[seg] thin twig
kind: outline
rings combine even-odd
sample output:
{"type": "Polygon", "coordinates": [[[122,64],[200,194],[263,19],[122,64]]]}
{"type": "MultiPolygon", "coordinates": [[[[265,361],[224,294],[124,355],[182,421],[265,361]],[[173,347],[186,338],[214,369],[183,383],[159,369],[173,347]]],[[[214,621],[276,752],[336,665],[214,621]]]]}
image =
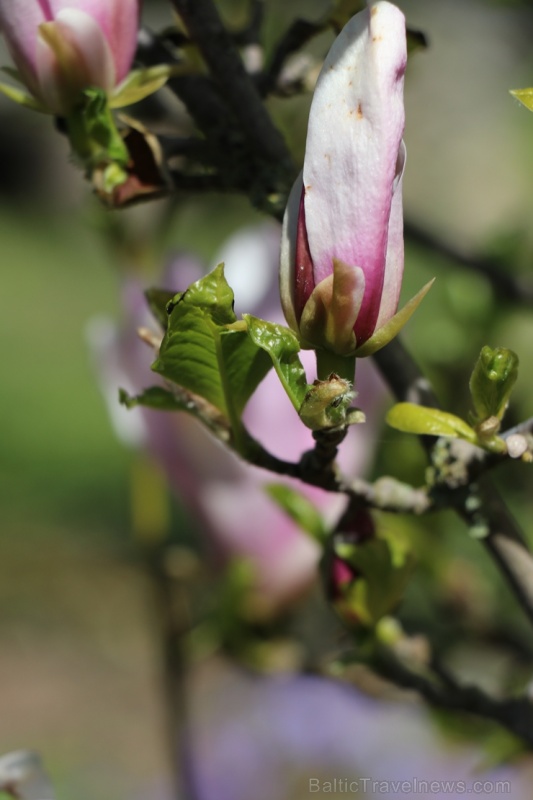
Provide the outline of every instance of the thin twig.
{"type": "MultiPolygon", "coordinates": [[[[465,481],[458,487],[438,486],[440,505],[451,507],[469,524],[479,528],[481,523],[486,529],[480,540],[498,566],[519,601],[521,607],[531,622],[533,622],[533,557],[523,535],[495,487],[486,480],[484,489],[488,502],[484,505],[484,500],[473,510],[470,496],[465,491],[465,481]]],[[[397,337],[373,357],[385,379],[399,400],[407,400],[437,406],[436,397],[428,381],[422,374],[413,359],[397,337]]],[[[433,437],[420,437],[429,456],[433,450],[433,437]]]]}
{"type": "Polygon", "coordinates": [[[530,279],[518,277],[511,274],[507,265],[492,259],[471,256],[459,251],[421,228],[412,222],[406,221],[404,225],[404,231],[407,239],[446,258],[451,260],[458,264],[482,275],[488,279],[500,297],[523,304],[533,304],[533,284],[530,279]]]}
{"type": "Polygon", "coordinates": [[[271,58],[269,65],[263,74],[257,77],[260,93],[265,96],[275,90],[280,75],[287,60],[293,53],[297,52],[309,41],[325,29],[326,24],[313,23],[303,19],[295,19],[278,43],[271,58]]]}
{"type": "Polygon", "coordinates": [[[260,444],[250,439],[246,457],[247,462],[277,474],[298,479],[305,483],[336,493],[341,493],[356,499],[367,507],[392,513],[411,513],[419,515],[432,510],[433,502],[425,489],[416,488],[385,475],[373,484],[361,478],[346,480],[338,473],[334,465],[338,445],[344,436],[338,431],[331,432],[321,431],[321,440],[314,449],[303,454],[300,462],[290,462],[280,459],[264,449],[260,444]],[[329,442],[324,445],[324,438],[329,438],[329,442]]]}
{"type": "Polygon", "coordinates": [[[396,685],[416,691],[432,705],[449,710],[470,713],[499,723],[533,747],[533,703],[526,697],[499,700],[488,695],[476,687],[459,685],[448,672],[444,681],[440,675],[415,671],[387,651],[380,654],[372,663],[377,672],[396,685]]]}
{"type": "Polygon", "coordinates": [[[277,165],[290,174],[293,170],[290,154],[281,135],[264,106],[253,82],[247,73],[237,50],[219,15],[218,11],[212,0],[172,0],[173,5],[180,16],[192,40],[200,51],[227,104],[240,124],[254,150],[272,165],[277,165]]]}

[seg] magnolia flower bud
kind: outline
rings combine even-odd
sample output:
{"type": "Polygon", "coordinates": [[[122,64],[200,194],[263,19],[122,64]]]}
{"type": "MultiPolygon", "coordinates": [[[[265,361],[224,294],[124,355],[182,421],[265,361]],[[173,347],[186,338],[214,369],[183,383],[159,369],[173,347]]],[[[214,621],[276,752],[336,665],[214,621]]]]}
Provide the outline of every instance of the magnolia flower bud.
{"type": "Polygon", "coordinates": [[[407,57],[404,15],[389,2],[378,2],[353,17],[334,42],[319,76],[311,106],[303,171],[293,187],[285,214],[281,261],[281,296],[286,319],[307,347],[324,348],[340,355],[369,355],[388,342],[404,324],[422,297],[418,295],[396,315],[403,272],[403,223],[401,189],[405,150],[402,139],[404,127],[403,80],[407,57]]]}
{"type": "Polygon", "coordinates": [[[0,0],[0,24],[10,51],[20,74],[20,78],[44,110],[63,116],[67,115],[83,90],[90,87],[96,87],[110,93],[127,75],[135,53],[140,4],[140,0],[62,0],[0,0]]]}

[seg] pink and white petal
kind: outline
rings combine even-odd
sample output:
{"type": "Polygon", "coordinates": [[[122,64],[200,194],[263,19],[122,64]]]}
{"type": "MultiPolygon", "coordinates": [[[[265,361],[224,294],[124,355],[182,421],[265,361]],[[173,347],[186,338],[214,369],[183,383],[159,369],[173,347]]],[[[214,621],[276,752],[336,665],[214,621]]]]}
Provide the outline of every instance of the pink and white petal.
{"type": "Polygon", "coordinates": [[[255,585],[265,601],[273,610],[295,599],[313,584],[317,577],[319,547],[309,536],[300,531],[296,525],[266,494],[261,485],[252,480],[243,480],[241,484],[213,483],[203,488],[203,504],[213,532],[219,544],[227,555],[248,561],[251,565],[255,576],[255,585]]]}
{"type": "Polygon", "coordinates": [[[136,48],[140,11],[140,0],[48,0],[55,17],[64,10],[74,8],[84,12],[94,19],[102,30],[112,53],[115,69],[115,85],[119,83],[125,78],[131,67],[136,48]]]}
{"type": "Polygon", "coordinates": [[[62,64],[58,58],[58,54],[45,39],[43,33],[37,37],[37,71],[41,96],[50,108],[59,113],[66,113],[82,89],[95,85],[109,92],[115,86],[115,71],[111,51],[100,27],[90,15],[76,9],[65,9],[58,14],[54,22],[47,23],[49,30],[53,25],[61,40],[61,49],[65,56],[62,64]]]}
{"type": "Polygon", "coordinates": [[[348,265],[337,259],[333,259],[334,272],[318,284],[313,291],[303,311],[300,323],[300,331],[303,341],[310,345],[327,348],[340,355],[348,355],[354,352],[356,344],[354,333],[354,325],[360,312],[366,289],[365,275],[361,267],[348,265]]]}
{"type": "MultiPolygon", "coordinates": [[[[334,256],[348,263],[360,265],[365,271],[368,298],[381,293],[385,260],[387,227],[398,149],[404,127],[403,74],[406,62],[405,20],[399,9],[387,2],[379,2],[354,17],[345,27],[332,46],[319,76],[311,108],[303,178],[306,192],[305,203],[309,242],[315,268],[316,284],[332,273],[332,260],[334,256]]],[[[378,306],[374,310],[377,319],[378,306]]]]}
{"type": "Polygon", "coordinates": [[[375,327],[376,331],[384,324],[397,312],[403,275],[404,261],[403,203],[402,198],[402,185],[406,156],[405,146],[402,141],[398,159],[398,175],[395,179],[388,230],[388,238],[384,282],[378,318],[375,327]]]}
{"type": "Polygon", "coordinates": [[[25,83],[34,94],[38,95],[38,85],[36,75],[36,61],[37,31],[40,24],[50,20],[51,16],[46,12],[46,5],[36,0],[0,0],[0,27],[5,37],[7,45],[15,63],[20,72],[25,83]]]}
{"type": "Polygon", "coordinates": [[[295,305],[296,267],[296,251],[298,222],[303,184],[302,172],[296,180],[290,193],[284,215],[282,228],[280,262],[280,288],[281,302],[286,321],[291,328],[297,332],[299,328],[295,305]]]}

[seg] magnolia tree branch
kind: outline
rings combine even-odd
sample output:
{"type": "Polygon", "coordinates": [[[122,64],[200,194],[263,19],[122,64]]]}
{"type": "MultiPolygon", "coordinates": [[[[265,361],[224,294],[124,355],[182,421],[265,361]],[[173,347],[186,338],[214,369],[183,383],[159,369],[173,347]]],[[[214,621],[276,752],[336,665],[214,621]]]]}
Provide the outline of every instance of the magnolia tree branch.
{"type": "MultiPolygon", "coordinates": [[[[483,496],[479,497],[476,490],[468,491],[469,472],[465,469],[465,479],[458,485],[439,484],[438,489],[439,506],[453,508],[472,529],[479,533],[479,538],[495,562],[519,601],[524,612],[533,624],[533,556],[520,530],[495,487],[486,480],[483,496]]],[[[436,397],[427,379],[423,376],[415,362],[398,338],[373,357],[398,400],[422,403],[437,406],[436,397]]],[[[429,456],[432,452],[435,439],[428,437],[420,437],[429,456]]]]}
{"type": "Polygon", "coordinates": [[[460,685],[449,674],[444,678],[431,671],[418,671],[401,661],[389,650],[381,650],[373,660],[372,665],[377,672],[398,686],[416,691],[432,705],[449,710],[470,713],[497,722],[533,747],[533,705],[527,696],[503,700],[492,698],[476,687],[460,685]]]}
{"type": "Polygon", "coordinates": [[[509,301],[530,305],[533,304],[533,282],[529,278],[512,275],[509,271],[508,266],[495,259],[483,258],[471,256],[457,250],[410,221],[406,221],[404,227],[405,236],[408,240],[475,272],[487,278],[497,292],[499,297],[503,297],[509,301]]]}
{"type": "Polygon", "coordinates": [[[251,146],[265,161],[277,166],[286,172],[292,173],[293,169],[290,154],[280,133],[273,123],[251,78],[247,73],[232,39],[223,24],[217,9],[212,0],[172,0],[173,5],[180,16],[191,38],[199,49],[222,95],[238,120],[251,146]]]}
{"type": "Polygon", "coordinates": [[[296,18],[278,42],[270,61],[264,73],[259,76],[259,87],[262,95],[267,95],[275,90],[282,71],[289,57],[300,50],[309,41],[318,34],[322,32],[326,26],[296,18]]]}
{"type": "Polygon", "coordinates": [[[277,474],[298,479],[303,482],[331,492],[345,494],[367,507],[392,513],[410,513],[421,515],[433,509],[434,505],[425,488],[417,488],[399,481],[391,477],[385,476],[372,483],[360,478],[346,480],[337,469],[335,463],[338,447],[346,436],[347,428],[342,428],[315,432],[316,445],[314,449],[303,453],[299,462],[289,462],[272,455],[254,440],[243,458],[249,463],[277,474]]]}

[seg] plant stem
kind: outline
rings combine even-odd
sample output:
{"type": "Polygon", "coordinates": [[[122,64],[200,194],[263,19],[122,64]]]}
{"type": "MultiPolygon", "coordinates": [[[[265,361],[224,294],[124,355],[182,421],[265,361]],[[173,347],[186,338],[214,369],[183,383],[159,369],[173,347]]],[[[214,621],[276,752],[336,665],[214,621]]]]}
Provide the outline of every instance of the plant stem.
{"type": "MultiPolygon", "coordinates": [[[[483,521],[487,528],[487,535],[480,539],[514,593],[527,617],[533,624],[533,556],[520,530],[495,487],[486,480],[484,494],[489,500],[483,503],[482,510],[483,521]]],[[[374,356],[376,363],[398,400],[414,402],[438,407],[438,402],[429,381],[422,374],[414,360],[397,337],[374,356]]],[[[451,486],[443,487],[443,493],[440,498],[440,506],[453,508],[468,524],[472,524],[471,514],[466,507],[464,501],[464,491],[466,483],[456,487],[451,486]]],[[[434,446],[434,437],[420,437],[429,456],[434,446]]],[[[466,469],[467,480],[471,480],[466,469]]]]}
{"type": "Polygon", "coordinates": [[[332,373],[334,373],[353,384],[355,377],[355,356],[341,356],[327,350],[321,349],[316,349],[317,371],[318,380],[327,380],[332,373]]]}

